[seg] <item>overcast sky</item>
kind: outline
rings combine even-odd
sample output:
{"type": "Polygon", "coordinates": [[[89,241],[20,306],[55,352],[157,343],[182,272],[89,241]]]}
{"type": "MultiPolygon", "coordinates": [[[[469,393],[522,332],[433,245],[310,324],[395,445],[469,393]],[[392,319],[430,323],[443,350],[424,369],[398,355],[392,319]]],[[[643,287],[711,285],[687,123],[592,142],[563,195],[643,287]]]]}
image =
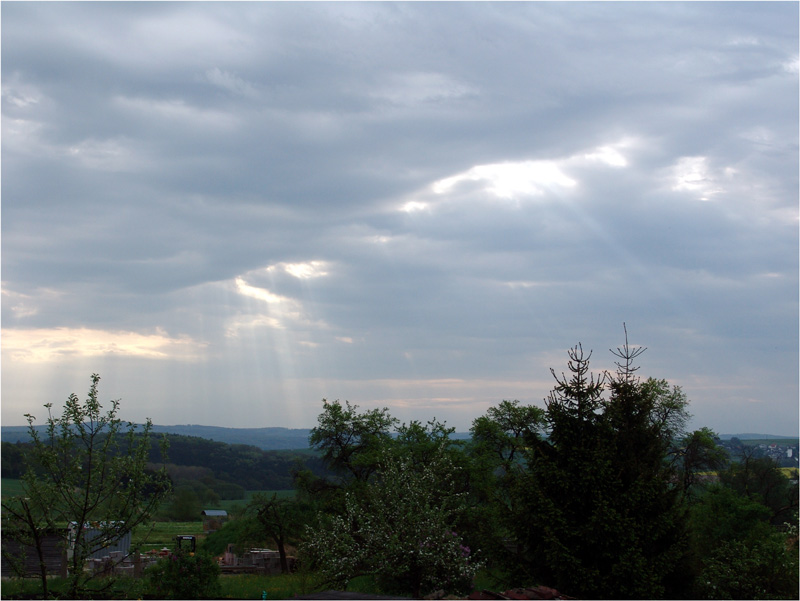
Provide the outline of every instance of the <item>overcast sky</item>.
{"type": "Polygon", "coordinates": [[[639,373],[679,384],[691,401],[692,427],[708,426],[720,433],[798,434],[798,3],[71,3],[3,2],[2,7],[2,424],[19,425],[27,411],[43,422],[46,401],[60,407],[72,391],[85,398],[93,371],[101,374],[101,400],[120,398],[122,419],[163,424],[313,427],[324,398],[348,400],[364,408],[385,407],[403,421],[436,417],[461,430],[504,398],[542,405],[554,382],[549,369],[566,370],[567,350],[580,341],[597,371],[610,368],[626,322],[631,344],[646,346],[639,373]]]}

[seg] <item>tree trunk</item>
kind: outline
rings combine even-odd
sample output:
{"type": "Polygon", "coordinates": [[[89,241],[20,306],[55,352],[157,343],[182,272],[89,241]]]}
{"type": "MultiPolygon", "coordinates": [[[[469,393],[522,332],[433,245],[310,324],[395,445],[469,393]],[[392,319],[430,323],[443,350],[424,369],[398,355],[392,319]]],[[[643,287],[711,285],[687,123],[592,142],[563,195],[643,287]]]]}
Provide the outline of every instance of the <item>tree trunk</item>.
{"type": "Polygon", "coordinates": [[[280,558],[281,570],[283,574],[288,574],[289,572],[288,562],[285,547],[284,536],[279,536],[276,541],[280,558]]]}

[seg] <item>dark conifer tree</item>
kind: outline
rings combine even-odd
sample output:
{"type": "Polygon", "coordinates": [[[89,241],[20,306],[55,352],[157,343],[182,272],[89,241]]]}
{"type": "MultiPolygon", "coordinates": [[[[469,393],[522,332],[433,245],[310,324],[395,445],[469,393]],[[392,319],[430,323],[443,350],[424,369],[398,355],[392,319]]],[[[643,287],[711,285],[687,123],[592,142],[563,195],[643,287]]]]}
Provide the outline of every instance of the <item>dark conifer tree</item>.
{"type": "Polygon", "coordinates": [[[643,382],[636,377],[633,362],[644,349],[630,349],[627,342],[614,353],[620,360],[616,374],[592,375],[589,369],[590,354],[585,354],[580,345],[569,350],[569,375],[555,376],[557,383],[545,403],[549,436],[532,440],[527,453],[528,469],[516,490],[523,512],[518,517],[518,538],[526,543],[533,577],[570,595],[585,598],[659,598],[665,594],[665,584],[684,549],[684,539],[680,492],[667,458],[672,438],[686,420],[686,401],[679,389],[670,389],[664,382],[652,380],[643,382]]]}

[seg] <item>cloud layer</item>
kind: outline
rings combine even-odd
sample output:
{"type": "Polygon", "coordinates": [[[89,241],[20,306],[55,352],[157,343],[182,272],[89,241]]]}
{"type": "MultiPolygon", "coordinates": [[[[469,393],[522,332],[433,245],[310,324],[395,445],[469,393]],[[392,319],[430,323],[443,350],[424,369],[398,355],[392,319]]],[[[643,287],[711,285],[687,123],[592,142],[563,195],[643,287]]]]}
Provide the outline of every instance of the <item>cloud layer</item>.
{"type": "Polygon", "coordinates": [[[161,423],[306,427],[314,425],[322,397],[348,399],[366,407],[388,405],[401,420],[441,418],[461,429],[504,397],[540,403],[552,384],[548,368],[563,369],[568,346],[593,348],[596,369],[614,367],[608,348],[620,345],[625,321],[633,343],[647,346],[641,372],[684,386],[696,421],[722,432],[757,431],[798,434],[798,6],[791,3],[84,3],[7,3],[2,5],[2,420],[21,424],[22,414],[86,389],[91,372],[103,375],[102,394],[121,399],[126,418],[161,423]]]}

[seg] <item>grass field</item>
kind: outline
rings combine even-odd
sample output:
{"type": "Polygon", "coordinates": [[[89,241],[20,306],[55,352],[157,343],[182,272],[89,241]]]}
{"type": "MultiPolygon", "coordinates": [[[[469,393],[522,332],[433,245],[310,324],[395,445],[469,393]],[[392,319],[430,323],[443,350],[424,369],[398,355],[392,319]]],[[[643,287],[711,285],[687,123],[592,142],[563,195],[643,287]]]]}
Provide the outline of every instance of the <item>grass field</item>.
{"type": "Polygon", "coordinates": [[[3,499],[14,496],[19,496],[23,494],[22,481],[18,479],[1,478],[0,483],[0,495],[3,499]]]}
{"type": "Polygon", "coordinates": [[[171,550],[175,548],[175,537],[178,535],[195,535],[199,544],[205,536],[203,532],[203,526],[201,521],[195,521],[193,522],[152,522],[141,526],[134,531],[132,538],[132,544],[142,544],[142,550],[145,552],[152,549],[161,549],[165,547],[171,550]]]}
{"type": "MultiPolygon", "coordinates": [[[[139,528],[134,534],[133,543],[142,543],[144,552],[151,549],[161,549],[165,547],[173,550],[175,543],[175,536],[180,535],[193,535],[197,537],[198,546],[205,537],[202,521],[198,519],[197,521],[185,522],[175,522],[155,521],[139,528]]],[[[289,490],[287,491],[247,491],[246,498],[242,500],[223,501],[219,507],[212,507],[216,509],[224,509],[230,513],[237,504],[243,508],[255,494],[261,493],[268,495],[277,494],[279,498],[294,497],[295,491],[289,490]]]]}

